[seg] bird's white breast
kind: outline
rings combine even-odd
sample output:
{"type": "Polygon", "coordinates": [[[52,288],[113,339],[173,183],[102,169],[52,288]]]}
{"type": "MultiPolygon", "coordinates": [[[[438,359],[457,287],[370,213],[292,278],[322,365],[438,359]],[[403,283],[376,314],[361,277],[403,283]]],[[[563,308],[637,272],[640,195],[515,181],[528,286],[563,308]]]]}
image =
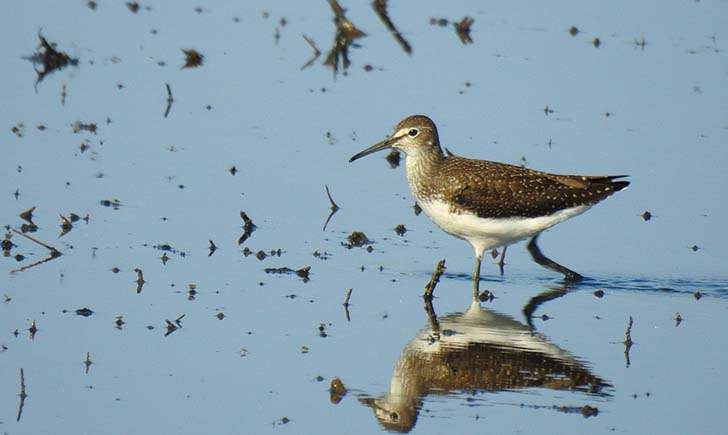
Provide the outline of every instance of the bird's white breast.
{"type": "Polygon", "coordinates": [[[589,209],[588,205],[577,206],[561,210],[549,215],[536,217],[482,218],[473,213],[465,212],[456,213],[451,209],[450,205],[438,199],[429,200],[421,199],[417,201],[425,213],[444,231],[456,237],[469,241],[479,257],[486,250],[511,244],[533,236],[557,224],[582,213],[589,209]]]}

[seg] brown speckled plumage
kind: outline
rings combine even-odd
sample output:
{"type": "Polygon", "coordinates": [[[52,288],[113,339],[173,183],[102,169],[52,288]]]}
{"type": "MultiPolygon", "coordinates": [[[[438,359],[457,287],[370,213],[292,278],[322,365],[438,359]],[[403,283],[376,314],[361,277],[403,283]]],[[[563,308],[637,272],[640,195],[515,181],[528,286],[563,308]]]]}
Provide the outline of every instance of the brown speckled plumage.
{"type": "Polygon", "coordinates": [[[536,243],[539,234],[559,223],[583,213],[591,206],[629,185],[628,181],[620,180],[624,175],[608,176],[558,175],[491,161],[469,159],[458,156],[448,150],[446,155],[442,151],[436,126],[427,116],[415,115],[400,121],[388,138],[361,151],[350,158],[351,162],[383,149],[392,148],[406,153],[406,170],[408,182],[416,202],[439,227],[449,234],[469,242],[474,249],[476,260],[473,273],[474,297],[478,297],[481,261],[486,250],[515,243],[530,238],[528,248],[534,260],[542,266],[563,274],[568,282],[584,278],[577,273],[549,259],[542,254],[536,243]]]}
{"type": "Polygon", "coordinates": [[[416,191],[425,196],[435,196],[451,204],[454,212],[465,211],[473,213],[485,218],[530,217],[547,215],[563,209],[584,205],[593,205],[629,185],[628,181],[614,181],[624,176],[594,176],[556,175],[501,163],[450,156],[430,163],[435,165],[426,172],[431,176],[427,178],[413,177],[416,191]]]}
{"type": "Polygon", "coordinates": [[[447,202],[454,213],[469,212],[483,218],[534,217],[549,215],[560,210],[583,205],[594,205],[614,193],[627,187],[630,183],[616,180],[626,176],[599,176],[557,175],[492,161],[468,159],[454,155],[449,152],[445,156],[440,147],[436,127],[430,119],[420,114],[407,118],[399,123],[395,129],[419,128],[423,146],[415,167],[408,176],[413,192],[418,199],[434,198],[447,202]]]}

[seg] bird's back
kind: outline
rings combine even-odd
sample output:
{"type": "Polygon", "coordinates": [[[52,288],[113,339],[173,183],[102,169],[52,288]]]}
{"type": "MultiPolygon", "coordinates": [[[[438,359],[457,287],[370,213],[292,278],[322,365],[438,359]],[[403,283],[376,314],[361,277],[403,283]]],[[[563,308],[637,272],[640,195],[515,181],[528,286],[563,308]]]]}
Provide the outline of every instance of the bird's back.
{"type": "Polygon", "coordinates": [[[468,212],[483,218],[533,217],[548,215],[566,209],[585,205],[590,206],[627,187],[631,183],[619,179],[626,176],[591,176],[550,174],[512,165],[490,161],[469,159],[456,156],[448,156],[439,162],[438,169],[431,174],[437,180],[430,180],[431,185],[437,185],[435,194],[450,205],[457,212],[468,212]]]}

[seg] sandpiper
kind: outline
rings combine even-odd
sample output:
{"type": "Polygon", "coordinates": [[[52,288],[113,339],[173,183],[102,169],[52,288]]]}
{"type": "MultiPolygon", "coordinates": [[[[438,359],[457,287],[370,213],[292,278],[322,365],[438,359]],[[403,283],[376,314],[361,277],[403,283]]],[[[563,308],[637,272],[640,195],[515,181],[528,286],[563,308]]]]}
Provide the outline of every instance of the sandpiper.
{"type": "Polygon", "coordinates": [[[423,211],[445,232],[470,243],[474,249],[476,258],[473,276],[474,294],[478,293],[482,255],[487,250],[506,246],[531,237],[528,249],[535,261],[543,266],[564,274],[567,281],[579,281],[581,275],[543,256],[535,242],[541,232],[559,223],[583,213],[595,204],[630,185],[628,181],[616,181],[626,175],[605,176],[557,175],[502,163],[464,158],[442,151],[436,126],[431,119],[423,115],[414,115],[404,119],[397,124],[391,136],[351,157],[350,162],[380,150],[394,148],[406,153],[406,175],[412,194],[423,211]]]}

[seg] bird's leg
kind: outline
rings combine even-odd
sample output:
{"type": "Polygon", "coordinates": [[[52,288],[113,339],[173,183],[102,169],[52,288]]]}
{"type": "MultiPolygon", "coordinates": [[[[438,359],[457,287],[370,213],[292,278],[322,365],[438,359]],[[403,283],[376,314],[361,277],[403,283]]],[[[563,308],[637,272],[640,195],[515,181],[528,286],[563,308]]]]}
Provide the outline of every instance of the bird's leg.
{"type": "Polygon", "coordinates": [[[500,275],[503,276],[504,272],[504,261],[507,248],[507,244],[506,246],[503,246],[503,250],[502,250],[498,264],[500,272],[500,275]]]}
{"type": "Polygon", "coordinates": [[[482,255],[477,255],[473,273],[473,283],[474,297],[477,299],[479,295],[479,288],[480,274],[482,255]]]}
{"type": "Polygon", "coordinates": [[[576,282],[582,280],[583,276],[559,264],[543,255],[537,244],[537,240],[540,234],[540,233],[534,236],[530,241],[527,247],[530,254],[535,262],[544,267],[553,271],[564,274],[564,278],[566,282],[576,282]]]}

